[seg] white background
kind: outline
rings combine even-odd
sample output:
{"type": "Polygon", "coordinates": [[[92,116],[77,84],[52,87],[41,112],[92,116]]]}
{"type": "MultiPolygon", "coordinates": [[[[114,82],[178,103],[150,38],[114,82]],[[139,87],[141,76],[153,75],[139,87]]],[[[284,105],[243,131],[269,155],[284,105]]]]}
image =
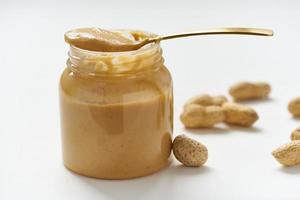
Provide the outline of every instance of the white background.
{"type": "Polygon", "coordinates": [[[300,167],[282,168],[271,155],[271,151],[278,146],[289,141],[290,132],[299,125],[299,120],[293,119],[286,110],[288,100],[300,94],[299,78],[300,74],[300,1],[264,1],[260,0],[244,1],[141,1],[68,1],[34,2],[27,1],[13,2],[0,0],[0,89],[1,93],[0,106],[0,200],[17,199],[57,199],[61,200],[68,199],[198,199],[209,200],[222,199],[234,200],[241,199],[254,200],[300,199],[299,181],[300,167]],[[163,42],[165,62],[172,74],[174,81],[175,103],[175,126],[174,135],[183,133],[204,143],[209,148],[209,160],[203,168],[184,168],[176,161],[168,168],[150,176],[126,181],[107,181],[81,177],[70,172],[62,166],[59,121],[58,92],[58,79],[66,63],[68,46],[63,42],[63,34],[68,28],[98,26],[104,28],[134,28],[147,30],[160,34],[211,27],[234,26],[264,27],[274,29],[276,35],[272,38],[241,36],[203,36],[163,42]],[[222,126],[209,130],[185,130],[178,119],[183,103],[191,96],[206,92],[213,94],[227,94],[227,90],[230,85],[241,80],[261,80],[271,82],[273,89],[270,101],[248,103],[259,112],[260,119],[252,129],[232,128],[222,126]]]}

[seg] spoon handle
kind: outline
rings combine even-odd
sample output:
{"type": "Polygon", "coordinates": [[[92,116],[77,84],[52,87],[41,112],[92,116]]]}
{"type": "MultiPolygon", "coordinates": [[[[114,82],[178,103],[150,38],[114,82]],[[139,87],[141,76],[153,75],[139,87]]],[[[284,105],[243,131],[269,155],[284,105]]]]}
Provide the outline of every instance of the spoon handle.
{"type": "Polygon", "coordinates": [[[193,36],[200,35],[204,35],[223,34],[232,34],[249,35],[268,36],[273,36],[273,31],[269,29],[249,28],[243,28],[231,27],[229,28],[221,28],[209,29],[205,29],[197,31],[187,32],[180,33],[168,35],[158,36],[150,39],[150,40],[155,41],[165,40],[170,39],[176,38],[193,36]]]}

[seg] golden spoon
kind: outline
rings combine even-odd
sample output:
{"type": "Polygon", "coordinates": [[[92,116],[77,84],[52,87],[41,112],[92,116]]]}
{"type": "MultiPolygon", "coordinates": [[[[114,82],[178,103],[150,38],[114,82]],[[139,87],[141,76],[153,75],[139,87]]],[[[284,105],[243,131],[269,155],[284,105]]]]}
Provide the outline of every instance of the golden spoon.
{"type": "Polygon", "coordinates": [[[205,35],[228,34],[250,35],[265,36],[273,36],[273,31],[269,29],[249,28],[235,28],[231,27],[233,28],[225,28],[205,29],[197,31],[189,32],[178,33],[169,35],[159,36],[153,38],[149,38],[145,39],[138,43],[129,45],[127,50],[134,50],[138,49],[147,44],[154,42],[158,42],[162,40],[166,40],[175,38],[188,37],[190,36],[205,35]]]}
{"type": "Polygon", "coordinates": [[[139,37],[142,39],[133,41],[123,36],[116,32],[113,32],[98,28],[81,28],[68,31],[65,35],[65,41],[71,45],[84,49],[94,51],[112,52],[129,51],[136,50],[142,47],[147,44],[164,40],[176,38],[193,36],[200,35],[225,34],[255,35],[262,36],[273,36],[273,31],[268,29],[248,28],[224,28],[206,29],[197,31],[180,33],[162,36],[156,36],[152,38],[147,38],[143,39],[144,35],[136,33],[132,33],[134,37],[139,37]]]}

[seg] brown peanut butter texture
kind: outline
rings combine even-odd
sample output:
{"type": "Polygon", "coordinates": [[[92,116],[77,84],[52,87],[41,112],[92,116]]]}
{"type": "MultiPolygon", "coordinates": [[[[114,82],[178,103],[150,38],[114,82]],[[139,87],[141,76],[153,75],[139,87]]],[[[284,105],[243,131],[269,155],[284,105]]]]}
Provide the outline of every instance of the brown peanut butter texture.
{"type": "Polygon", "coordinates": [[[98,28],[80,28],[67,31],[64,36],[66,42],[70,44],[79,48],[92,51],[109,52],[117,52],[134,50],[136,49],[136,45],[143,36],[136,32],[131,33],[132,39],[124,36],[118,32],[110,31],[98,28]]]}

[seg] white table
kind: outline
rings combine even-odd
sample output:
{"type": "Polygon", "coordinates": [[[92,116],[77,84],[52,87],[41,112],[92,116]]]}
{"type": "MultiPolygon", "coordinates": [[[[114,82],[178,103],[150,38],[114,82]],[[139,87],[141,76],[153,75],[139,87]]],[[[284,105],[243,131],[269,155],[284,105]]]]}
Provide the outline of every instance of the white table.
{"type": "Polygon", "coordinates": [[[0,2],[1,45],[0,50],[1,71],[0,86],[1,95],[0,114],[0,200],[35,199],[53,200],[76,199],[193,199],[213,200],[218,199],[238,200],[243,199],[251,200],[282,200],[300,199],[299,181],[300,167],[283,168],[271,157],[271,151],[278,146],[289,141],[290,132],[300,124],[298,120],[291,118],[286,108],[288,100],[300,94],[299,76],[300,72],[300,1],[283,2],[254,0],[250,3],[234,1],[181,1],[181,3],[152,1],[98,1],[78,1],[41,3],[32,1],[16,2],[0,2]],[[175,126],[174,135],[184,133],[206,144],[209,150],[209,160],[203,168],[184,168],[176,161],[168,168],[150,176],[126,181],[109,181],[86,178],[74,174],[63,168],[61,156],[58,98],[58,79],[64,67],[67,56],[67,46],[63,40],[63,32],[69,29],[83,26],[98,26],[106,28],[137,28],[152,31],[156,33],[166,33],[201,28],[227,26],[247,26],[273,28],[276,37],[270,38],[243,36],[207,36],[163,42],[165,62],[174,77],[175,107],[175,126]],[[230,85],[241,80],[265,80],[273,85],[272,97],[269,101],[249,103],[259,112],[260,119],[252,129],[232,128],[221,126],[211,130],[185,130],[178,118],[184,101],[193,95],[207,92],[213,94],[227,94],[227,90],[230,85]]]}

